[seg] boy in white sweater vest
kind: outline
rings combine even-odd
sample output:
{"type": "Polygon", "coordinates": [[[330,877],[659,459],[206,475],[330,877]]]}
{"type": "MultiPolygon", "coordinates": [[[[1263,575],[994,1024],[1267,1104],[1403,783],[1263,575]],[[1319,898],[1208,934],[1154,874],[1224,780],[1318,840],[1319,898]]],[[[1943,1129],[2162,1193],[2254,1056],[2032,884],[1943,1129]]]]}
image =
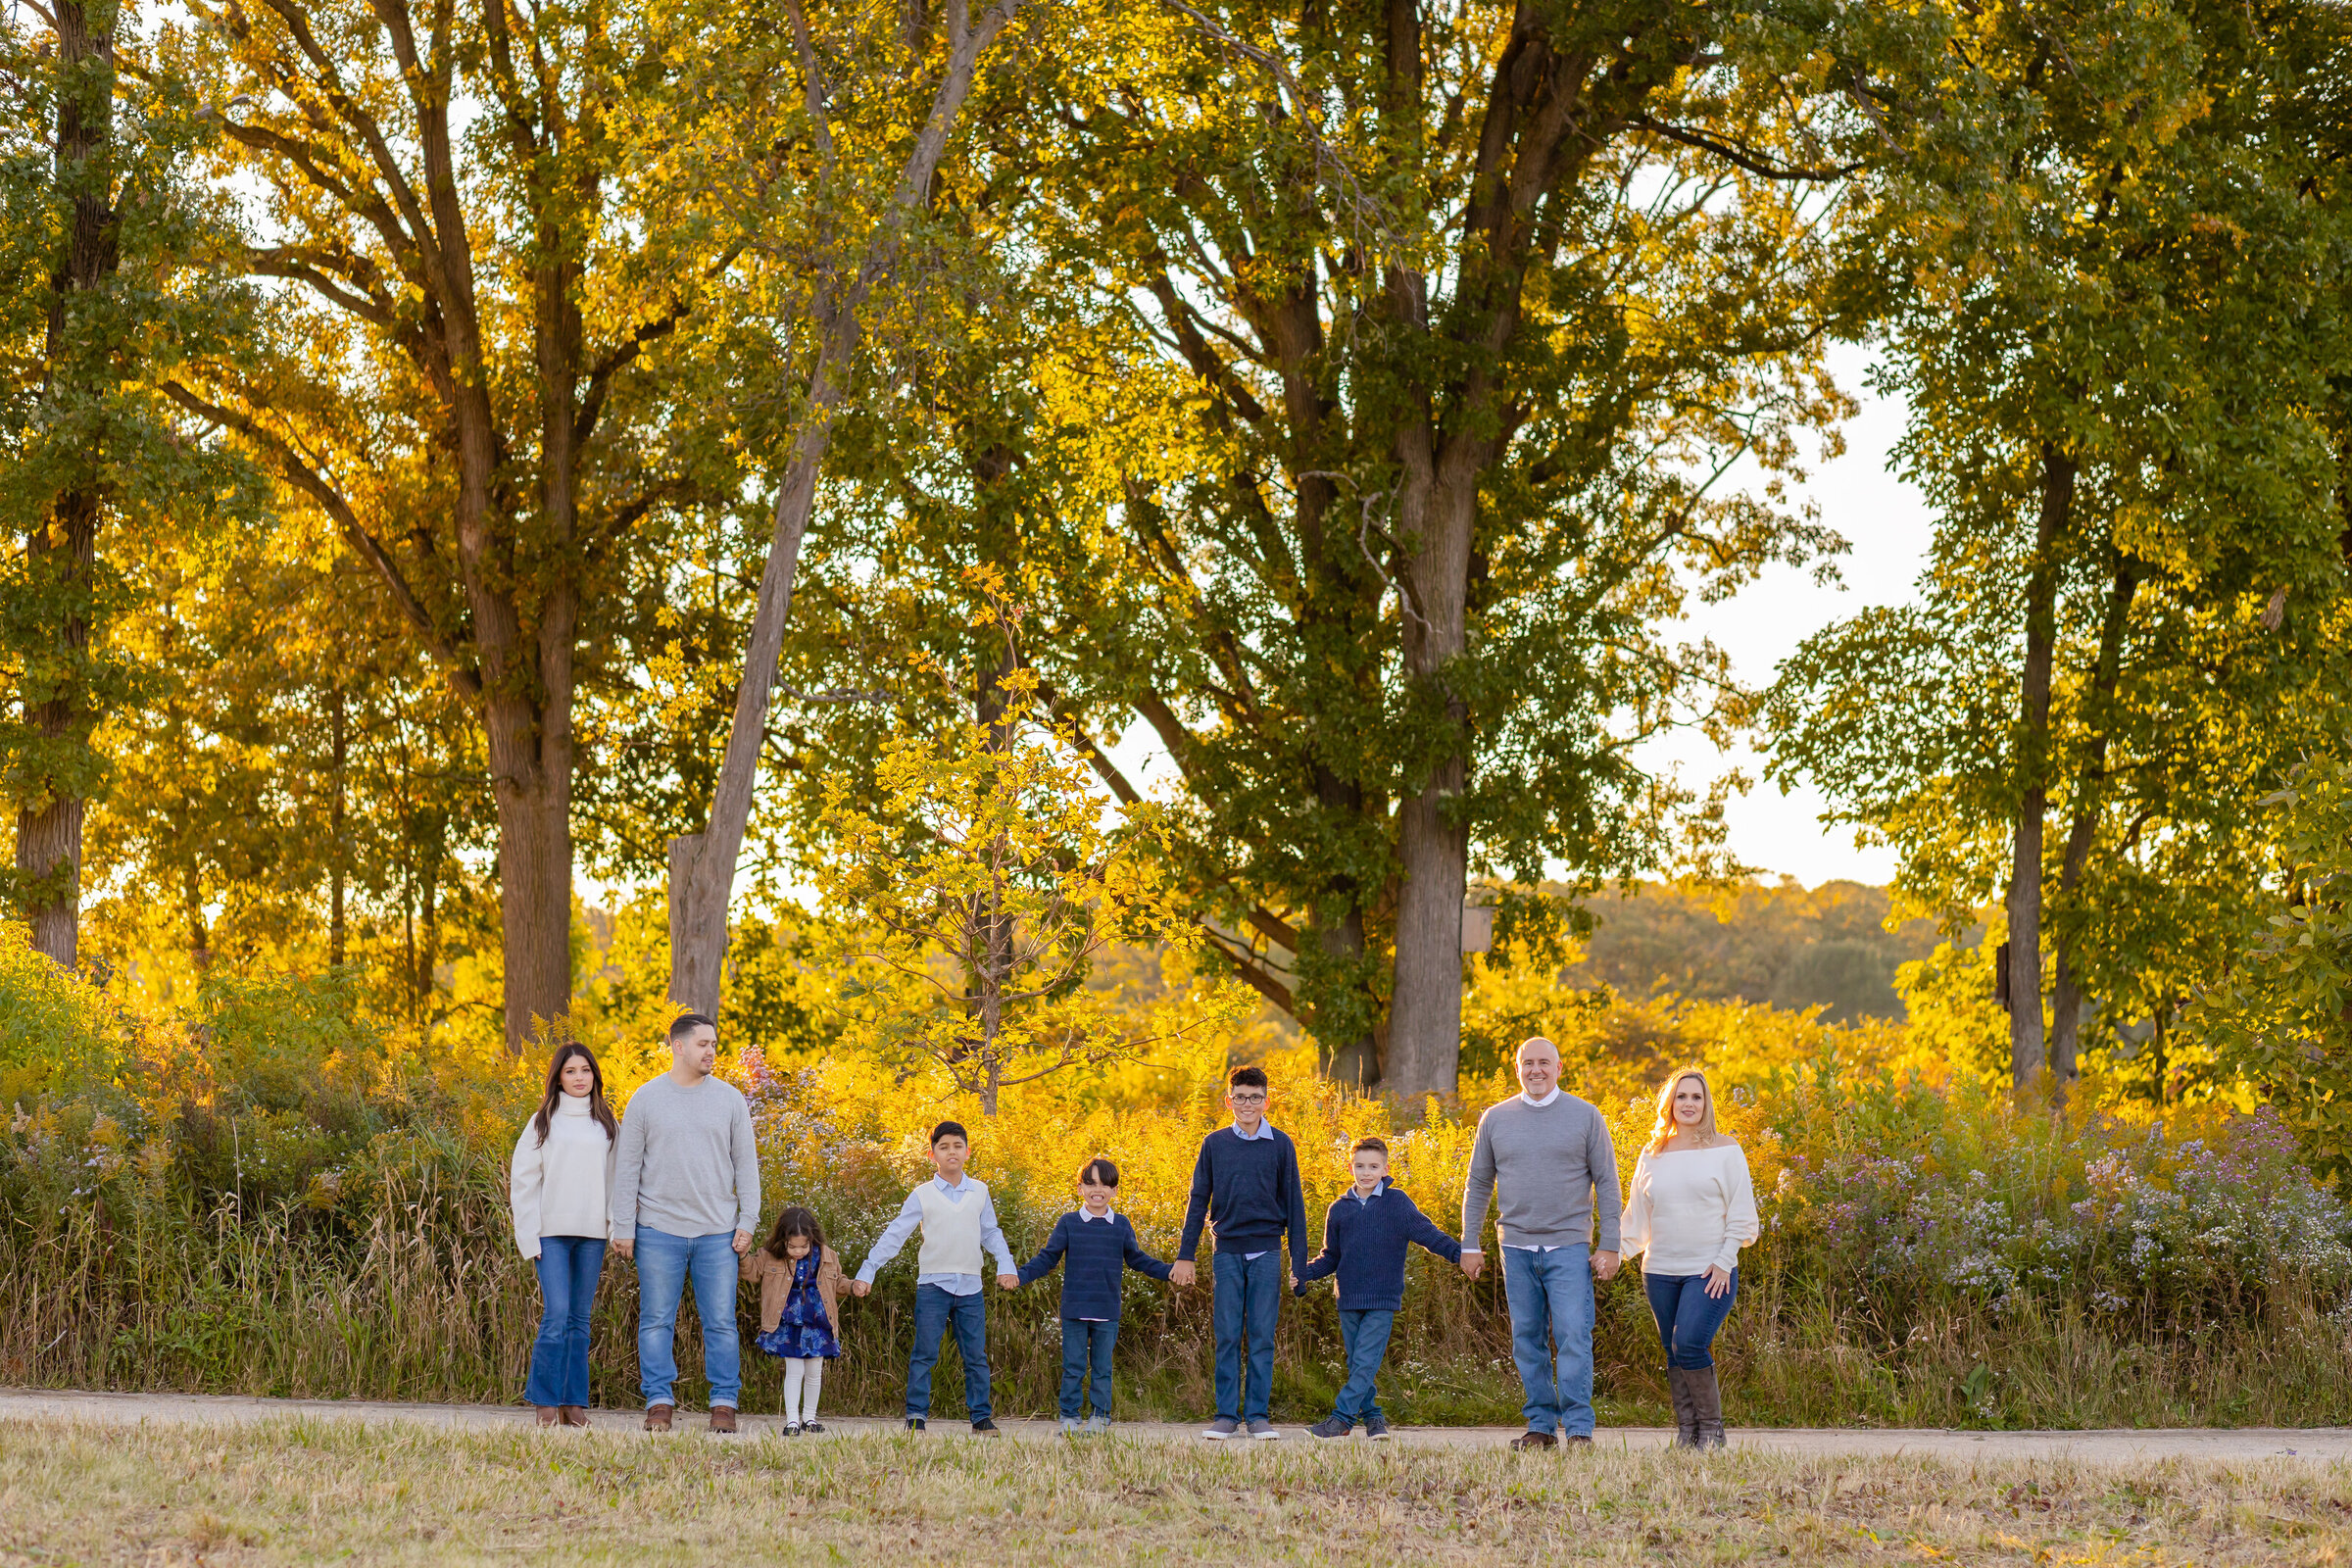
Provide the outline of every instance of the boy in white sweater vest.
{"type": "Polygon", "coordinates": [[[924,1431],[929,1411],[932,1374],[946,1331],[952,1323],[963,1364],[968,1411],[974,1433],[993,1434],[999,1430],[992,1419],[982,1274],[983,1250],[997,1258],[999,1288],[1009,1291],[1018,1286],[1017,1265],[1004,1238],[986,1185],[963,1174],[970,1152],[967,1131],[956,1122],[942,1122],[932,1131],[930,1157],[938,1176],[913,1190],[858,1269],[850,1289],[860,1298],[868,1294],[876,1271],[898,1254],[910,1235],[920,1228],[914,1343],[910,1353],[905,1410],[907,1430],[924,1431]]]}

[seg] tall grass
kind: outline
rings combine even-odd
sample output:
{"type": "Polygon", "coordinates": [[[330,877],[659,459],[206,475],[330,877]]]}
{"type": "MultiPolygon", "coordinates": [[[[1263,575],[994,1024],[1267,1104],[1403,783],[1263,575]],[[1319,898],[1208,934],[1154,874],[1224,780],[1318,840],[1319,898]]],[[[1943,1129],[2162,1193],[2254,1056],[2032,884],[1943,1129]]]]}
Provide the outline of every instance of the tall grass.
{"type": "MultiPolygon", "coordinates": [[[[2213,1107],[2155,1118],[2098,1110],[2086,1091],[2068,1116],[2017,1111],[1897,1054],[1901,1041],[1753,1009],[1694,1008],[1663,1020],[1684,1034],[1662,1050],[1707,1059],[1756,1172],[1769,1230],[1742,1257],[1741,1298],[1717,1348],[1735,1419],[1745,1423],[2060,1426],[2336,1422],[2352,1418],[2352,1218],[2266,1119],[2213,1107]]],[[[124,1041],[113,1075],[34,1098],[0,1143],[0,1383],[470,1402],[518,1398],[539,1313],[536,1282],[508,1230],[504,1162],[530,1102],[530,1065],[434,1059],[361,1028],[331,987],[238,991],[195,1031],[116,1020],[75,1038],[124,1041]]],[[[1012,1092],[998,1118],[851,1059],[729,1065],[755,1106],[768,1216],[787,1201],[813,1206],[854,1267],[922,1169],[923,1127],[947,1113],[967,1120],[1013,1249],[1025,1257],[1049,1233],[1083,1158],[1106,1152],[1124,1167],[1120,1203],[1154,1251],[1172,1254],[1198,1139],[1219,1121],[1220,1053],[1203,1052],[1012,1092]]],[[[1382,1391],[1393,1416],[1407,1422],[1511,1422],[1520,1403],[1498,1269],[1476,1282],[1417,1255],[1382,1391]]],[[[1462,1106],[1367,1101],[1316,1081],[1304,1061],[1277,1058],[1274,1120],[1298,1142],[1314,1218],[1344,1183],[1347,1143],[1366,1131],[1391,1135],[1396,1179],[1441,1220],[1457,1204],[1478,1106],[1508,1092],[1497,1076],[1466,1086],[1462,1106]]],[[[1176,1291],[1131,1276],[1118,1360],[1123,1414],[1190,1418],[1212,1408],[1208,1290],[1176,1291]]],[[[910,1256],[844,1311],[844,1356],[827,1375],[826,1407],[849,1414],[899,1409],[913,1311],[910,1256]]],[[[1596,1358],[1603,1420],[1664,1421],[1662,1359],[1635,1271],[1600,1289],[1596,1358]]],[[[1054,1283],[988,1298],[998,1408],[1049,1413],[1060,1379],[1054,1283]]],[[[1288,1421],[1323,1414],[1341,1377],[1334,1302],[1324,1291],[1283,1307],[1274,1404],[1288,1421]]],[[[1599,1021],[1568,1046],[1576,1086],[1603,1106],[1628,1168],[1644,1126],[1649,1061],[1599,1021]]],[[[600,1405],[635,1404],[635,1269],[610,1257],[594,1322],[593,1396],[600,1405]]],[[[773,1408],[780,1368],[746,1350],[750,1406],[773,1408]]],[[[679,1318],[683,1396],[696,1397],[700,1338],[691,1309],[679,1318]]],[[[962,1411],[953,1350],[934,1387],[938,1415],[962,1411]]],[[[653,1063],[614,1061],[622,1095],[653,1063]]]]}

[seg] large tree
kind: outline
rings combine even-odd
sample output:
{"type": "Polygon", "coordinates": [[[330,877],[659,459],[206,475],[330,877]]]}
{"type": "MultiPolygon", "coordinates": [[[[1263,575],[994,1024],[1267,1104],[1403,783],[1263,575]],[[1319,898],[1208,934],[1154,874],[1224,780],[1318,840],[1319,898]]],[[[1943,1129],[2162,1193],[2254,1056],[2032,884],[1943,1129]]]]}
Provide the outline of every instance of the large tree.
{"type": "Polygon", "coordinates": [[[1866,122],[1813,90],[1835,40],[1780,16],[1661,3],[1185,5],[1170,0],[1069,66],[1045,188],[1106,290],[1181,382],[1181,398],[1137,416],[1167,377],[1103,378],[1104,428],[1122,434],[1124,562],[1148,583],[1147,612],[1100,616],[1055,681],[1101,732],[1146,721],[1182,779],[1192,828],[1181,852],[1216,940],[1245,978],[1311,1023],[1336,1074],[1408,1094],[1454,1090],[1459,1029],[1462,907],[1473,869],[1534,884],[1563,862],[1578,883],[1670,859],[1692,798],[1638,764],[1632,749],[1669,723],[1732,723],[1741,704],[1715,650],[1675,646],[1666,628],[1690,594],[1726,594],[1772,561],[1801,561],[1833,543],[1764,485],[1745,492],[1719,482],[1739,458],[1788,469],[1800,434],[1842,409],[1818,353],[1854,303],[1842,273],[1841,141],[1866,122]]]}
{"type": "Polygon", "coordinates": [[[632,119],[636,94],[664,68],[631,11],[604,0],[545,5],[264,0],[202,5],[237,172],[260,192],[247,267],[292,287],[270,366],[176,387],[180,401],[238,433],[301,503],[318,508],[341,528],[346,568],[375,578],[385,611],[432,657],[478,720],[496,813],[509,1047],[569,1006],[576,705],[616,646],[613,619],[632,608],[629,571],[646,533],[698,491],[663,440],[647,356],[686,319],[715,260],[663,245],[649,262],[646,231],[668,218],[630,205],[638,136],[667,133],[632,119]]]}
{"type": "Polygon", "coordinates": [[[1886,380],[1913,410],[1900,456],[1940,515],[1918,605],[1870,612],[1809,640],[1780,677],[1776,770],[1819,780],[1847,818],[1901,847],[1903,886],[1923,906],[1964,920],[1997,892],[2005,906],[2012,1075],[2020,1088],[2076,1075],[2086,1013],[2163,1021],[2227,954],[2263,900],[2265,846],[2256,806],[2298,754],[2341,723],[2342,528],[2325,421],[2343,340],[2327,227],[2308,199],[2309,149],[2280,118],[2329,76],[2328,54],[2297,39],[2310,8],[2088,3],[2052,9],[1997,7],[1952,14],[1935,72],[1909,86],[1947,111],[1911,120],[1882,177],[1891,249],[1910,286],[1892,319],[1886,380]]]}

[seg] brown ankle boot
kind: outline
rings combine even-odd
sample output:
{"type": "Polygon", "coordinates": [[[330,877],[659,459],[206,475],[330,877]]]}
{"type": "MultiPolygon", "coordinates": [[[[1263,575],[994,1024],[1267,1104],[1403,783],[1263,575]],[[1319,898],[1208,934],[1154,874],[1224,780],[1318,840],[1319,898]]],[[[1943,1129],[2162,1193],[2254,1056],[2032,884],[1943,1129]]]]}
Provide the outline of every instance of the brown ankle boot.
{"type": "Polygon", "coordinates": [[[735,1434],[738,1430],[736,1411],[730,1406],[711,1406],[709,1418],[709,1430],[715,1434],[735,1434]]]}
{"type": "Polygon", "coordinates": [[[644,1428],[647,1432],[665,1433],[672,1429],[673,1406],[667,1402],[650,1405],[645,1413],[644,1428]]]}
{"type": "Polygon", "coordinates": [[[1696,1423],[1696,1446],[1709,1449],[1720,1449],[1726,1446],[1726,1431],[1722,1415],[1719,1384],[1716,1369],[1710,1367],[1692,1370],[1686,1374],[1690,1379],[1696,1423]]]}
{"type": "Polygon", "coordinates": [[[559,1407],[559,1417],[561,1425],[585,1428],[590,1425],[586,1408],[578,1405],[564,1405],[559,1407]]]}
{"type": "Polygon", "coordinates": [[[559,1416],[557,1406],[539,1405],[535,1407],[537,1425],[542,1427],[553,1426],[559,1424],[559,1416]]]}
{"type": "Polygon", "coordinates": [[[1679,1448],[1692,1448],[1698,1446],[1698,1422],[1691,1382],[1693,1375],[1689,1369],[1669,1367],[1668,1382],[1677,1421],[1677,1435],[1673,1446],[1679,1448]]]}

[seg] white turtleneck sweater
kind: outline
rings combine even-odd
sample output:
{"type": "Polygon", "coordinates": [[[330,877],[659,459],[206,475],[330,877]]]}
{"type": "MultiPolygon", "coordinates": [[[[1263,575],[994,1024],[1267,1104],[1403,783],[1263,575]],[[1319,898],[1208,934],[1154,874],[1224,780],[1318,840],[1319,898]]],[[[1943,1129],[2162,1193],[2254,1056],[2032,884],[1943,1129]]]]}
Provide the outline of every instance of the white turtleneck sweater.
{"type": "Polygon", "coordinates": [[[535,1127],[536,1115],[526,1122],[514,1153],[511,1174],[511,1200],[516,1243],[526,1258],[537,1258],[541,1236],[611,1238],[610,1201],[614,1164],[614,1142],[591,1114],[587,1098],[562,1095],[549,1121],[547,1138],[542,1145],[535,1127]]]}
{"type": "Polygon", "coordinates": [[[1643,1254],[1642,1272],[1665,1277],[1703,1275],[1710,1267],[1737,1268],[1739,1250],[1759,1237],[1760,1225],[1745,1154],[1737,1144],[1727,1140],[1711,1148],[1642,1153],[1638,1161],[1624,1212],[1623,1246],[1626,1255],[1643,1254]]]}

